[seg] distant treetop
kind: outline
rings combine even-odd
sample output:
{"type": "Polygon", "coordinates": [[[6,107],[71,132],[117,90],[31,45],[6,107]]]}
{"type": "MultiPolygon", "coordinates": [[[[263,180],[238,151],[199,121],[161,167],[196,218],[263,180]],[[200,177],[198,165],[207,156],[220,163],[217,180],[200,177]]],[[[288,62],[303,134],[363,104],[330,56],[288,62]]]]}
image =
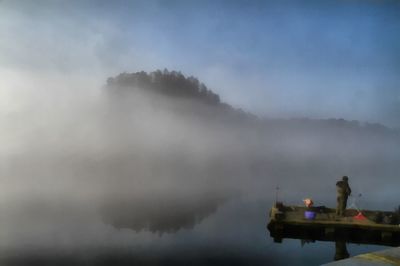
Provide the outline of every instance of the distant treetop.
{"type": "Polygon", "coordinates": [[[187,98],[199,100],[205,103],[213,105],[217,105],[221,104],[220,97],[209,89],[195,77],[185,77],[181,72],[173,71],[169,71],[166,69],[162,71],[159,70],[149,73],[143,71],[134,73],[122,73],[113,78],[108,78],[107,82],[107,86],[114,89],[122,90],[126,90],[134,88],[138,88],[156,92],[171,96],[187,98]]]}

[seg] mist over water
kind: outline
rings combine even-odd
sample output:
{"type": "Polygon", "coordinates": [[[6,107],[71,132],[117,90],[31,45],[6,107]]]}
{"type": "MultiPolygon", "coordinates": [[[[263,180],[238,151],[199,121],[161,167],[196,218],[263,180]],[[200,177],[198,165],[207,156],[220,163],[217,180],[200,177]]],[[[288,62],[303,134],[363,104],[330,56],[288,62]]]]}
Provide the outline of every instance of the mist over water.
{"type": "MultiPolygon", "coordinates": [[[[274,243],[266,228],[269,210],[275,200],[294,205],[303,205],[303,198],[311,197],[317,206],[335,207],[336,203],[336,181],[346,174],[353,192],[348,204],[363,209],[392,210],[400,204],[398,193],[400,166],[400,66],[399,1],[206,1],[134,1],[116,0],[56,1],[42,0],[32,1],[0,0],[0,265],[308,265],[319,265],[333,260],[335,243],[324,242],[308,243],[286,239],[280,244],[274,243]],[[182,70],[184,74],[166,69],[182,70]]],[[[350,255],[386,248],[348,244],[350,255]]]]}
{"type": "Polygon", "coordinates": [[[1,114],[2,133],[1,196],[0,246],[2,259],[5,263],[23,265],[27,263],[94,263],[185,264],[189,261],[193,264],[261,264],[286,265],[290,262],[316,264],[330,261],[332,256],[327,243],[321,253],[316,256],[311,245],[302,249],[290,240],[287,246],[274,246],[266,231],[267,213],[275,198],[276,187],[279,186],[278,198],[289,204],[300,204],[303,197],[312,197],[317,205],[335,206],[335,183],[343,175],[348,175],[354,194],[363,193],[357,203],[360,208],[393,210],[400,203],[397,196],[399,183],[398,175],[400,168],[399,132],[388,128],[342,120],[286,120],[258,118],[222,104],[209,104],[194,98],[172,96],[141,88],[133,87],[121,94],[106,85],[101,88],[90,88],[88,92],[69,89],[43,88],[43,97],[30,98],[18,111],[1,114]],[[290,259],[284,256],[288,249],[294,254],[290,259]]]}

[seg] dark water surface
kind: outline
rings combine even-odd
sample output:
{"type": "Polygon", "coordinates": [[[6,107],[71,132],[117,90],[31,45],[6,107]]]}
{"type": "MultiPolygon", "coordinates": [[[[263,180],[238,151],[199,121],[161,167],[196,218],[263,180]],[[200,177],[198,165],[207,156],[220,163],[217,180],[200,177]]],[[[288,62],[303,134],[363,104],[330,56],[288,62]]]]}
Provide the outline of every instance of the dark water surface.
{"type": "MultiPolygon", "coordinates": [[[[161,181],[163,188],[168,187],[168,179],[150,180],[153,187],[146,187],[137,180],[128,187],[124,197],[114,191],[109,198],[93,194],[91,188],[99,184],[90,179],[90,185],[84,184],[80,176],[80,191],[76,180],[62,184],[62,190],[72,192],[64,198],[51,192],[55,188],[48,187],[46,194],[33,193],[35,186],[40,187],[38,182],[32,184],[29,196],[3,199],[0,205],[0,261],[2,265],[319,265],[333,261],[335,254],[335,242],[323,242],[305,243],[300,240],[283,239],[283,243],[274,243],[266,227],[269,220],[268,213],[276,197],[287,205],[303,205],[302,199],[312,197],[316,205],[334,207],[336,203],[336,181],[341,178],[329,173],[340,173],[339,169],[346,169],[354,196],[349,198],[349,204],[364,209],[392,211],[399,204],[398,193],[399,181],[397,177],[399,164],[382,164],[379,169],[367,164],[356,165],[343,163],[339,164],[319,162],[292,161],[288,163],[275,162],[265,167],[254,166],[250,171],[239,172],[240,167],[232,166],[237,172],[237,177],[230,179],[209,179],[208,189],[202,189],[195,179],[190,186],[175,180],[173,189],[169,191],[157,189],[156,185],[161,181]],[[235,187],[227,194],[221,187],[235,187]],[[141,185],[136,191],[135,184],[141,185]]],[[[347,249],[351,256],[387,248],[383,246],[373,246],[348,244],[347,249]]],[[[108,182],[107,191],[112,190],[112,184],[108,182]]],[[[118,170],[124,170],[125,165],[118,165],[118,170]]],[[[123,190],[120,181],[117,192],[123,190]]]]}
{"type": "MultiPolygon", "coordinates": [[[[1,258],[2,265],[186,265],[318,265],[332,261],[335,254],[335,243],[327,242],[301,243],[301,240],[284,239],[282,243],[274,243],[265,227],[268,221],[268,211],[274,199],[266,195],[265,199],[260,199],[251,195],[245,195],[237,198],[228,200],[217,207],[214,213],[209,213],[189,227],[184,222],[181,229],[177,229],[178,224],[171,230],[152,232],[145,230],[138,230],[126,227],[118,228],[103,221],[102,217],[96,213],[79,214],[79,220],[66,219],[60,211],[59,215],[63,218],[58,221],[54,216],[50,219],[43,219],[43,214],[38,217],[30,217],[31,221],[20,220],[8,225],[8,229],[3,227],[1,258]],[[7,242],[7,237],[12,238],[12,242],[7,242]]],[[[363,253],[384,249],[384,246],[375,246],[348,244],[347,248],[351,256],[363,253]]],[[[27,214],[18,213],[23,217],[27,214]]],[[[177,215],[171,212],[170,216],[177,215]]]]}

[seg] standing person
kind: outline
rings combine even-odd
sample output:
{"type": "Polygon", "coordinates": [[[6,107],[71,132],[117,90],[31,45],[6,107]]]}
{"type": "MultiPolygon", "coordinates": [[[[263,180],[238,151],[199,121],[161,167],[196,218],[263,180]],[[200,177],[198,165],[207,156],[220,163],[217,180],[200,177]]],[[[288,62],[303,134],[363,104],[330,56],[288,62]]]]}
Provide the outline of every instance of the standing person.
{"type": "Polygon", "coordinates": [[[339,181],[336,183],[337,193],[337,202],[336,215],[341,216],[343,217],[345,213],[345,208],[346,210],[348,196],[351,194],[351,190],[349,185],[348,182],[348,178],[347,176],[343,176],[341,181],[339,181]]]}

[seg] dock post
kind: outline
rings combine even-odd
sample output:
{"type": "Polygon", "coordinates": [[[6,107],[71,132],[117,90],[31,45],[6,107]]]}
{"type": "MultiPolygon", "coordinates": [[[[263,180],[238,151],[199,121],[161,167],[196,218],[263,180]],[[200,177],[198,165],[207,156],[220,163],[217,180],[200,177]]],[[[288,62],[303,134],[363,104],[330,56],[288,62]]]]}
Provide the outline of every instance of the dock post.
{"type": "Polygon", "coordinates": [[[381,240],[385,242],[390,242],[392,239],[392,232],[383,232],[385,231],[381,232],[381,240]]]}
{"type": "Polygon", "coordinates": [[[284,226],[282,224],[276,223],[274,225],[274,229],[276,233],[274,237],[274,242],[277,243],[282,243],[283,231],[284,226]]]}
{"type": "Polygon", "coordinates": [[[335,233],[335,228],[333,227],[326,227],[324,230],[325,237],[329,238],[333,238],[335,233]]]}

